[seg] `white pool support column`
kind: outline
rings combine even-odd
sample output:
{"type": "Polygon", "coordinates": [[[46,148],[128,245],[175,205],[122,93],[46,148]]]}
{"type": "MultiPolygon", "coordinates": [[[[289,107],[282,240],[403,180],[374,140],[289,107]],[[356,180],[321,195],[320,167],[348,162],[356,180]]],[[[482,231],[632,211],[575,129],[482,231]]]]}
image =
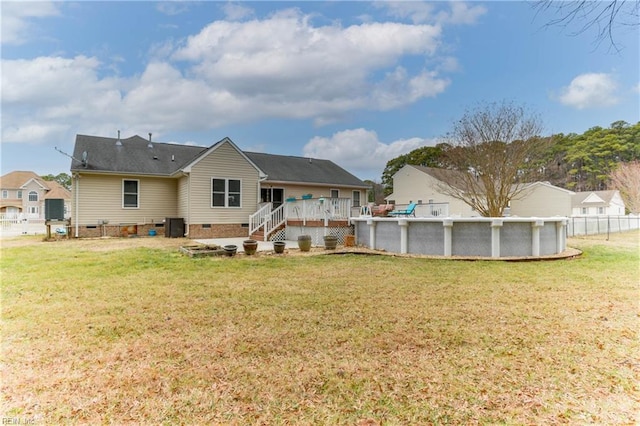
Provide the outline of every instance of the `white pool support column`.
{"type": "Polygon", "coordinates": [[[540,256],[540,230],[544,225],[544,220],[535,219],[531,224],[532,228],[532,256],[540,256]]]}
{"type": "Polygon", "coordinates": [[[556,223],[556,253],[560,253],[564,251],[566,247],[565,240],[566,228],[568,221],[566,218],[561,221],[556,223]]]}
{"type": "Polygon", "coordinates": [[[443,219],[444,235],[444,256],[452,256],[452,235],[453,219],[443,219]]]}
{"type": "Polygon", "coordinates": [[[400,254],[404,254],[408,253],[408,223],[407,219],[399,219],[398,224],[400,228],[400,254]]]}
{"type": "Polygon", "coordinates": [[[376,246],[376,221],[372,218],[368,218],[366,222],[369,227],[369,246],[370,248],[375,250],[376,246]]]}
{"type": "Polygon", "coordinates": [[[500,244],[500,236],[501,228],[503,225],[503,219],[493,219],[491,223],[491,256],[495,258],[499,258],[501,253],[500,244]]]}

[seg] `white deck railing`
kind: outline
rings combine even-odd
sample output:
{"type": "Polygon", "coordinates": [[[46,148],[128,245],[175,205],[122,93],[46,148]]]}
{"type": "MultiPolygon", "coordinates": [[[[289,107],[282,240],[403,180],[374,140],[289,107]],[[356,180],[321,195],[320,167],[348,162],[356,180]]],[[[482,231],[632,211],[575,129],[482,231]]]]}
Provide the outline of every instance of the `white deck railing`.
{"type": "Polygon", "coordinates": [[[272,210],[271,203],[265,204],[255,213],[250,216],[249,221],[249,236],[262,229],[264,233],[264,239],[268,238],[269,234],[288,220],[301,220],[305,225],[307,221],[316,220],[348,220],[351,215],[351,199],[347,198],[314,198],[310,199],[303,199],[286,202],[277,208],[272,210]]]}
{"type": "Polygon", "coordinates": [[[305,223],[309,220],[348,220],[351,212],[351,198],[319,198],[315,199],[305,199],[285,202],[286,210],[286,218],[292,220],[301,220],[305,223]]]}

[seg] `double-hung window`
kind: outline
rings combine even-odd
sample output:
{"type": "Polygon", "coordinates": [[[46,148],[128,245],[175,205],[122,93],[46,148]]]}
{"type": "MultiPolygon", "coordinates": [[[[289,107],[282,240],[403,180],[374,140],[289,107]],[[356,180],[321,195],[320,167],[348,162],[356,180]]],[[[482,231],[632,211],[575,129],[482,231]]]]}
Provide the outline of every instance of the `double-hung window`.
{"type": "Polygon", "coordinates": [[[354,189],[353,194],[353,206],[356,207],[360,207],[360,191],[355,191],[354,189]]]}
{"type": "Polygon", "coordinates": [[[139,180],[128,180],[124,179],[123,182],[123,187],[122,195],[123,193],[122,202],[123,208],[139,208],[139,180]]]}
{"type": "Polygon", "coordinates": [[[219,178],[212,178],[212,207],[241,207],[241,182],[239,179],[219,178]]]}
{"type": "Polygon", "coordinates": [[[38,200],[38,193],[35,191],[30,191],[28,195],[28,200],[31,202],[37,202],[38,200]]]}

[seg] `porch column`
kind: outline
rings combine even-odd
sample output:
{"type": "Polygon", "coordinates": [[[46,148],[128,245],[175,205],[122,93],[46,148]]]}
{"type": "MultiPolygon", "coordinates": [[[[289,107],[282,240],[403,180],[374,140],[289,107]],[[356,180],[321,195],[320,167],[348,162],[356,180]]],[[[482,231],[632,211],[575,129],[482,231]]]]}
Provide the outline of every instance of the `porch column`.
{"type": "Polygon", "coordinates": [[[540,256],[540,228],[545,225],[543,220],[536,219],[532,224],[532,256],[540,256]]]}
{"type": "Polygon", "coordinates": [[[399,219],[398,224],[400,228],[400,254],[404,254],[408,253],[408,223],[407,219],[399,219]]]}
{"type": "Polygon", "coordinates": [[[444,256],[452,256],[452,235],[453,219],[443,219],[444,235],[444,256]]]}
{"type": "Polygon", "coordinates": [[[375,249],[376,243],[376,226],[377,222],[372,218],[368,218],[366,223],[369,225],[369,233],[370,231],[369,240],[369,245],[371,249],[375,249]]]}
{"type": "Polygon", "coordinates": [[[499,258],[501,253],[500,244],[500,238],[501,228],[503,225],[503,219],[493,219],[491,223],[491,256],[495,258],[499,258]]]}

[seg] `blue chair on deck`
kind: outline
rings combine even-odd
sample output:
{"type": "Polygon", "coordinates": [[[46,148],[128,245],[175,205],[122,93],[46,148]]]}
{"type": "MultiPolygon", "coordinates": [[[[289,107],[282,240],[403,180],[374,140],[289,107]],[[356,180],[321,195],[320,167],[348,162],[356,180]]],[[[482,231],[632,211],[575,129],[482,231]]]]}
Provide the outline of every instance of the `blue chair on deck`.
{"type": "Polygon", "coordinates": [[[406,209],[404,210],[394,210],[389,212],[390,217],[391,216],[414,216],[415,218],[415,209],[417,205],[416,203],[410,203],[406,209]]]}

